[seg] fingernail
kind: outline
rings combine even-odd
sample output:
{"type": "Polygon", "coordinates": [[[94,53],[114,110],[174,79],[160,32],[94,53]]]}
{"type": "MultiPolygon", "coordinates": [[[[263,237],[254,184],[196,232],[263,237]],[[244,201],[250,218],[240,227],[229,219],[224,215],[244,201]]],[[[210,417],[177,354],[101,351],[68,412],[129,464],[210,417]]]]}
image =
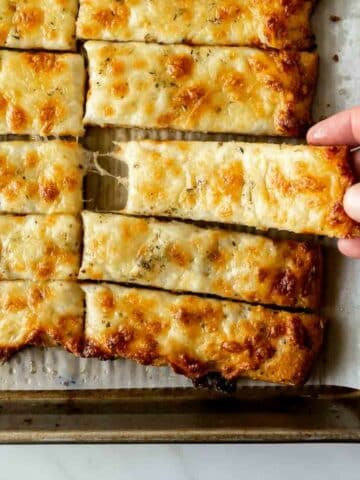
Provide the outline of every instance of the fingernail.
{"type": "Polygon", "coordinates": [[[344,198],[344,208],[347,214],[356,221],[360,222],[360,184],[356,184],[349,189],[347,191],[344,198]]]}
{"type": "Polygon", "coordinates": [[[310,129],[309,134],[313,140],[321,140],[325,138],[327,134],[325,128],[319,125],[317,126],[315,126],[310,129]]]}

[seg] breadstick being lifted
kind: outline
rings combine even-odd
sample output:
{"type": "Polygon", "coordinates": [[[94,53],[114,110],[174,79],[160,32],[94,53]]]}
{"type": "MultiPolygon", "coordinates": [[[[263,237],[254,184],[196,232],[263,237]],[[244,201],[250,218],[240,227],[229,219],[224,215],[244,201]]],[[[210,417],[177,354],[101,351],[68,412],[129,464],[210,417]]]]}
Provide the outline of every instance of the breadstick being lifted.
{"type": "Polygon", "coordinates": [[[160,216],[243,225],[263,230],[274,228],[298,233],[322,235],[333,237],[355,237],[360,235],[359,224],[348,217],[344,211],[342,203],[345,192],[355,181],[349,165],[349,149],[345,147],[319,147],[229,142],[225,143],[207,142],[161,142],[143,141],[137,142],[119,143],[114,153],[115,158],[126,163],[129,169],[128,184],[128,197],[124,212],[137,215],[160,216]]]}

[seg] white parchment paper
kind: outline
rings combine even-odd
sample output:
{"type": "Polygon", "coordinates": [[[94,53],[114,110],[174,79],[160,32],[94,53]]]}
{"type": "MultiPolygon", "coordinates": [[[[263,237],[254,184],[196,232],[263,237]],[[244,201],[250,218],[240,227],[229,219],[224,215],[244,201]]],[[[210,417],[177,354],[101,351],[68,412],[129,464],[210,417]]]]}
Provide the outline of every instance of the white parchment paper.
{"type": "MultiPolygon", "coordinates": [[[[44,350],[31,349],[18,354],[8,363],[0,366],[0,390],[53,389],[186,387],[191,386],[190,382],[166,368],[141,367],[133,362],[121,360],[104,362],[94,359],[78,359],[58,349],[44,350]]],[[[347,260],[338,253],[333,243],[325,241],[326,261],[326,292],[323,313],[329,320],[326,344],[310,382],[315,385],[349,386],[360,389],[360,261],[347,260]]],[[[317,120],[349,107],[360,104],[360,0],[320,0],[313,22],[321,59],[320,80],[313,114],[317,120]],[[341,21],[335,23],[330,20],[330,15],[341,16],[341,21]],[[332,59],[335,54],[339,56],[338,64],[332,59]]],[[[87,208],[114,209],[121,207],[119,187],[113,179],[90,175],[86,187],[87,208]]],[[[166,132],[146,132],[139,130],[106,129],[92,129],[85,140],[86,145],[90,150],[106,152],[111,150],[112,141],[139,138],[170,138],[166,132]]],[[[212,139],[233,138],[229,136],[172,133],[171,138],[212,139]]],[[[110,158],[105,165],[115,174],[125,173],[110,158]]],[[[242,381],[240,385],[255,385],[250,382],[242,381]]]]}

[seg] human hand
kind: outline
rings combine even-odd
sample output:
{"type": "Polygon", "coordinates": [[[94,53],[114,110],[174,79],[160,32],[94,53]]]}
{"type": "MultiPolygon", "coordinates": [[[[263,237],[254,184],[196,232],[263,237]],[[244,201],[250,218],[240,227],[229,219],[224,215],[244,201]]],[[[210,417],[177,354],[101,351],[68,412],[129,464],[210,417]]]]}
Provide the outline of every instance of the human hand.
{"type": "MultiPolygon", "coordinates": [[[[310,129],[307,135],[307,139],[310,144],[317,145],[348,145],[355,147],[360,146],[360,106],[340,113],[320,122],[310,129]]],[[[347,214],[356,221],[360,222],[360,182],[348,189],[344,198],[344,208],[347,214]]],[[[360,239],[343,239],[338,242],[339,249],[344,255],[356,258],[360,258],[360,239]]],[[[353,154],[353,167],[356,175],[360,180],[360,150],[353,154]]]]}

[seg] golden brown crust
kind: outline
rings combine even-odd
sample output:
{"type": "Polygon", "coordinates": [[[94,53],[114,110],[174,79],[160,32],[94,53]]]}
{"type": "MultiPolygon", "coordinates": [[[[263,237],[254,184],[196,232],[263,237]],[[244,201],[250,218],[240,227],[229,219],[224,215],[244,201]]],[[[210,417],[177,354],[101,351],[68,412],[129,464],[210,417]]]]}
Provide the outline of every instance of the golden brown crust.
{"type": "Polygon", "coordinates": [[[172,2],[168,0],[152,0],[150,9],[146,0],[124,0],[120,3],[116,0],[81,0],[76,32],[80,38],[98,40],[135,41],[150,41],[167,44],[182,43],[204,45],[232,45],[253,46],[265,48],[305,50],[313,46],[314,38],[311,30],[310,19],[315,0],[273,0],[269,2],[261,0],[199,0],[183,0],[179,2],[172,2]]]}
{"type": "Polygon", "coordinates": [[[85,325],[85,356],[107,359],[122,357],[132,359],[146,365],[171,365],[175,371],[195,380],[215,371],[228,381],[243,377],[291,385],[300,384],[306,380],[323,340],[324,320],[315,315],[291,313],[224,301],[206,299],[192,296],[178,296],[163,292],[128,288],[105,284],[85,286],[87,309],[85,325]]]}
{"type": "Polygon", "coordinates": [[[83,347],[84,296],[80,288],[77,284],[69,282],[48,282],[50,283],[16,281],[10,282],[2,281],[0,285],[0,358],[5,360],[18,351],[28,346],[48,347],[61,346],[75,355],[81,355],[83,347]]]}
{"type": "MultiPolygon", "coordinates": [[[[273,55],[276,66],[276,72],[281,72],[279,76],[281,80],[279,81],[276,73],[269,77],[268,83],[275,89],[279,89],[285,95],[287,99],[276,120],[278,130],[284,136],[297,137],[305,134],[312,121],[312,116],[311,109],[314,97],[318,76],[318,67],[319,57],[304,57],[301,53],[293,52],[280,52],[273,55]]],[[[254,68],[260,74],[262,67],[258,66],[254,68]]]]}
{"type": "Polygon", "coordinates": [[[83,212],[84,238],[83,259],[79,279],[125,282],[162,288],[168,290],[211,294],[249,302],[293,307],[314,308],[319,306],[321,291],[321,252],[319,247],[294,241],[274,241],[265,237],[220,230],[200,228],[195,226],[178,222],[162,222],[152,219],[137,218],[120,215],[83,212]]]}
{"type": "Polygon", "coordinates": [[[213,142],[162,142],[142,141],[138,142],[119,143],[114,153],[115,157],[127,164],[129,168],[128,198],[124,211],[128,214],[162,216],[246,225],[263,230],[273,228],[301,233],[322,235],[341,238],[356,237],[360,235],[359,224],[346,215],[342,205],[345,192],[355,181],[350,167],[349,148],[344,146],[321,147],[232,142],[219,143],[213,142]]]}
{"type": "Polygon", "coordinates": [[[192,47],[181,45],[163,45],[132,43],[117,44],[91,41],[85,44],[89,60],[90,88],[87,98],[85,124],[151,128],[169,128],[194,131],[227,132],[260,135],[301,136],[311,123],[311,107],[317,78],[318,58],[316,54],[285,51],[279,52],[230,47],[192,47]]]}

